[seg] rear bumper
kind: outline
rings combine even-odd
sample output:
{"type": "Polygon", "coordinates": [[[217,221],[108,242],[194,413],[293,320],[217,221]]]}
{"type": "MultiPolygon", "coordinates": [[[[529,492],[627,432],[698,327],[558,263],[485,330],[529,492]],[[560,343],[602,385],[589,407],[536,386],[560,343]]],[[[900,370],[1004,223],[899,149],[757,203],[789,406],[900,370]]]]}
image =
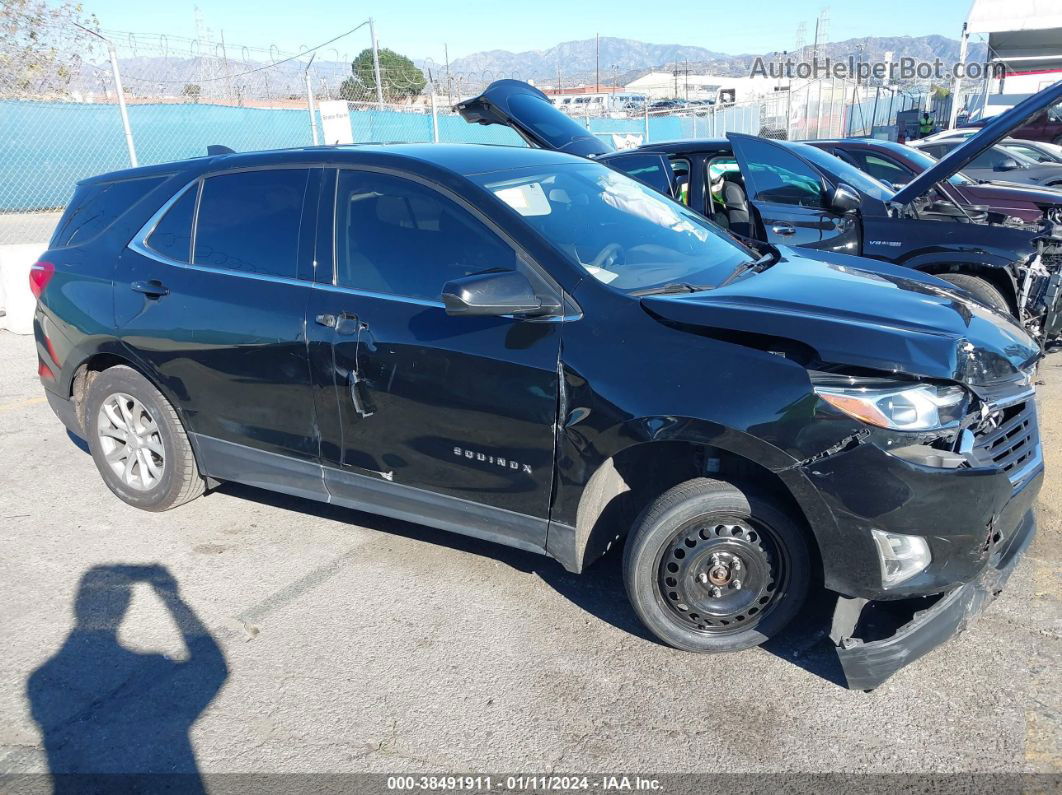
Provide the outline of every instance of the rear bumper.
{"type": "Polygon", "coordinates": [[[49,405],[55,414],[69,431],[80,438],[84,436],[84,432],[81,428],[73,402],[69,399],[65,399],[50,390],[46,388],[45,392],[49,405]]]}
{"type": "Polygon", "coordinates": [[[1024,515],[1014,530],[997,548],[992,560],[977,578],[945,594],[930,606],[916,613],[892,635],[879,640],[865,641],[856,636],[868,622],[867,605],[880,604],[861,599],[840,598],[831,633],[849,688],[867,690],[878,687],[896,671],[923,656],[966,628],[1001,591],[1036,532],[1035,514],[1030,508],[1024,515]]]}

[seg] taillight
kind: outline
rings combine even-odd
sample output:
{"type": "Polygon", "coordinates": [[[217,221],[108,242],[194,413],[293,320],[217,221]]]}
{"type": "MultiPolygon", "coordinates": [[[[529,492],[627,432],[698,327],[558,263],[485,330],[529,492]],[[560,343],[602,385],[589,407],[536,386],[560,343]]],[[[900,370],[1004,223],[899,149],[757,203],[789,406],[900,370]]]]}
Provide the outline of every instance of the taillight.
{"type": "Polygon", "coordinates": [[[55,270],[54,264],[44,261],[39,261],[31,267],[29,275],[29,282],[31,291],[35,298],[39,298],[54,274],[55,270]]]}

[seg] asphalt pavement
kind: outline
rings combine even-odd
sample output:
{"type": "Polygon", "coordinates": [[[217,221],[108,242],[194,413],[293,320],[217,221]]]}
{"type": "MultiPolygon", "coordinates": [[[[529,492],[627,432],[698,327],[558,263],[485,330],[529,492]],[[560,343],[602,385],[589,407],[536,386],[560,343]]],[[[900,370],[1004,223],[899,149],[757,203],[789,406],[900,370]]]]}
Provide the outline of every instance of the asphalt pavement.
{"type": "Polygon", "coordinates": [[[1060,772],[1062,589],[1062,353],[1049,357],[1042,369],[1041,420],[1048,474],[1039,504],[1039,535],[1002,594],[972,628],[869,694],[845,690],[827,637],[828,604],[813,604],[806,623],[770,646],[724,656],[699,656],[668,649],[649,638],[627,605],[615,552],[578,577],[546,558],[401,522],[230,484],[171,513],[152,514],[124,505],[106,489],[91,459],[51,413],[38,383],[32,338],[0,335],[0,773],[45,773],[51,764],[76,764],[85,747],[116,770],[196,766],[203,774],[241,772],[730,772],[1060,772]],[[101,724],[108,733],[89,742],[78,733],[101,724]]]}

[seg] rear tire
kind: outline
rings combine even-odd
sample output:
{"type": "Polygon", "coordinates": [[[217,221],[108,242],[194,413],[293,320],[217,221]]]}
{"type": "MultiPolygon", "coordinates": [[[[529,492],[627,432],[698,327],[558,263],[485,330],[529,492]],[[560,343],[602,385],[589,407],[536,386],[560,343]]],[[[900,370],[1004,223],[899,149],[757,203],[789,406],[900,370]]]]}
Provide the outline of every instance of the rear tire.
{"type": "Polygon", "coordinates": [[[980,301],[990,307],[1008,315],[1013,315],[1013,311],[1008,302],[999,289],[985,279],[967,274],[955,273],[941,274],[940,278],[972,294],[980,301]]]}
{"type": "Polygon", "coordinates": [[[629,599],[642,622],[660,641],[679,649],[696,652],[723,652],[740,650],[761,644],[782,630],[798,613],[807,596],[812,571],[805,532],[769,500],[722,481],[698,478],[673,487],[648,505],[634,525],[624,551],[624,579],[629,599]]]}
{"type": "Polygon", "coordinates": [[[148,380],[130,367],[116,366],[99,373],[89,384],[84,401],[84,424],[90,451],[104,481],[114,494],[132,506],[151,511],[164,511],[189,501],[202,494],[204,487],[188,438],[174,408],[148,380]]]}

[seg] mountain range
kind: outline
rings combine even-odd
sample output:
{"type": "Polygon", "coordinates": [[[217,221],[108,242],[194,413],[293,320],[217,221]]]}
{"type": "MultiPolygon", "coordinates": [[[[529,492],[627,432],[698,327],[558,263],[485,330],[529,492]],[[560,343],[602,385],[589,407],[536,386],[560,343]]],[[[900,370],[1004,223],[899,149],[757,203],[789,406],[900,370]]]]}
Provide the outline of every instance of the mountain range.
{"type": "MultiPolygon", "coordinates": [[[[483,76],[487,78],[512,77],[552,84],[559,80],[568,85],[593,80],[599,62],[601,83],[624,84],[649,71],[690,70],[690,73],[707,73],[728,76],[747,76],[756,57],[777,58],[777,53],[731,54],[703,47],[673,44],[653,44],[630,39],[601,37],[599,59],[596,39],[565,42],[543,50],[531,50],[517,53],[501,50],[479,52],[456,59],[450,63],[450,72],[473,78],[483,76]]],[[[918,37],[902,36],[857,38],[823,44],[821,54],[836,60],[853,56],[860,60],[871,62],[884,60],[886,53],[891,53],[893,61],[907,56],[918,61],[932,61],[937,57],[947,65],[959,59],[959,41],[942,36],[931,35],[918,37]]],[[[984,45],[974,43],[969,47],[968,60],[983,60],[986,56],[984,45]]],[[[426,61],[417,64],[439,74],[446,68],[426,61]]],[[[796,60],[800,60],[799,53],[789,52],[796,60]]],[[[809,46],[804,57],[811,57],[809,46]]]]}
{"type": "MultiPolygon", "coordinates": [[[[451,88],[459,93],[479,92],[489,82],[506,76],[531,81],[543,86],[574,86],[594,83],[596,64],[600,64],[601,84],[623,85],[651,71],[738,76],[749,75],[755,59],[761,56],[766,64],[778,60],[780,53],[730,54],[700,46],[650,43],[628,39],[601,36],[599,60],[596,39],[564,42],[543,50],[532,50],[516,53],[503,50],[481,51],[450,62],[451,88]]],[[[303,97],[305,90],[305,59],[284,60],[274,65],[251,61],[231,61],[225,65],[217,58],[139,56],[118,58],[126,90],[134,96],[177,96],[193,90],[204,99],[240,96],[249,99],[268,97],[303,97]]],[[[820,53],[836,61],[852,57],[869,62],[883,61],[887,52],[894,61],[907,57],[920,61],[939,59],[947,65],[958,60],[959,41],[932,34],[920,37],[869,37],[823,44],[820,53]]],[[[350,73],[350,63],[316,59],[312,68],[318,97],[334,94],[350,73]]],[[[106,93],[110,71],[105,62],[84,62],[71,88],[85,94],[106,93]]],[[[446,67],[427,59],[413,60],[416,65],[436,79],[446,81],[446,67]]],[[[984,44],[971,44],[968,60],[983,60],[986,56],[984,44]]],[[[810,59],[810,47],[803,54],[789,53],[795,62],[810,59]]],[[[371,102],[373,92],[368,90],[364,99],[371,102]]]]}

